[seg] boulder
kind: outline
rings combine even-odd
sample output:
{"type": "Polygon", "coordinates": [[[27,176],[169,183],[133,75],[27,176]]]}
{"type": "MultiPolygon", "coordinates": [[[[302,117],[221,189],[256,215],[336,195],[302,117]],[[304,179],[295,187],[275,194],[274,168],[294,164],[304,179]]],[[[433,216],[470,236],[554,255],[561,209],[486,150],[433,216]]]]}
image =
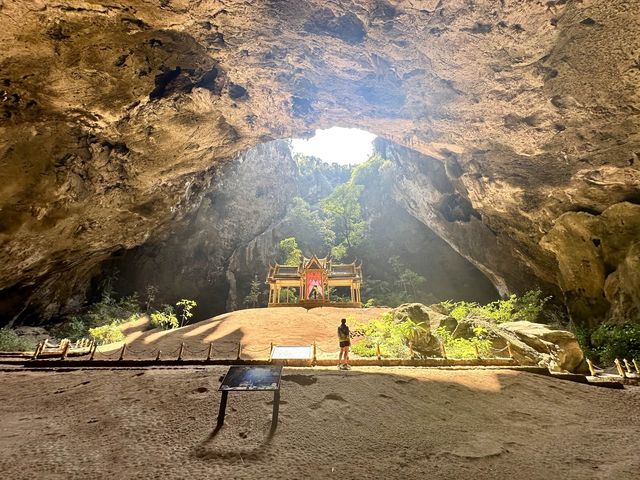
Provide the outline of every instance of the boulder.
{"type": "Polygon", "coordinates": [[[486,331],[485,335],[491,339],[494,352],[498,355],[502,356],[506,355],[507,344],[510,344],[514,359],[520,364],[545,366],[555,371],[566,371],[574,373],[587,373],[586,360],[574,334],[564,330],[553,329],[548,325],[522,321],[497,324],[478,317],[472,317],[460,321],[452,334],[453,338],[461,338],[470,339],[475,335],[474,328],[481,327],[486,331]]]}
{"type": "Polygon", "coordinates": [[[438,316],[443,316],[432,311],[426,305],[416,303],[401,305],[392,311],[393,319],[394,323],[401,323],[410,320],[417,324],[421,324],[424,329],[416,332],[412,341],[413,351],[421,355],[428,356],[438,354],[440,347],[440,343],[437,337],[433,333],[437,327],[435,324],[439,321],[438,316]]]}
{"type": "Polygon", "coordinates": [[[393,318],[395,323],[400,323],[409,319],[418,324],[423,323],[430,325],[430,313],[432,313],[428,307],[419,303],[406,303],[408,304],[403,304],[393,310],[393,318]]]}
{"type": "Polygon", "coordinates": [[[517,322],[510,322],[499,325],[500,329],[513,333],[524,343],[532,348],[542,355],[549,355],[551,360],[548,366],[555,370],[562,370],[577,373],[586,373],[586,361],[583,353],[574,334],[568,331],[553,329],[547,325],[523,321],[517,322]]]}

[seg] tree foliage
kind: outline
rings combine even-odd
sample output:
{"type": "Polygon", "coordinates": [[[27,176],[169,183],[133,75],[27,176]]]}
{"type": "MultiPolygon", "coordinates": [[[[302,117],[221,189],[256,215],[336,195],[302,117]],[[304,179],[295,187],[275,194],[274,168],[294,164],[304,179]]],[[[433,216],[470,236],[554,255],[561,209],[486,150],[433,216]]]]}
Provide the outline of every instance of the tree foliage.
{"type": "Polygon", "coordinates": [[[552,297],[544,297],[541,289],[535,289],[527,292],[520,297],[514,294],[505,299],[492,302],[482,306],[474,302],[467,302],[463,301],[457,302],[445,301],[440,303],[449,313],[454,319],[459,321],[471,316],[477,316],[496,323],[501,323],[515,321],[526,321],[535,322],[540,320],[545,305],[552,297]]]}
{"type": "Polygon", "coordinates": [[[298,246],[297,241],[295,237],[289,237],[280,241],[279,244],[280,251],[283,258],[283,262],[285,265],[296,266],[301,262],[302,256],[302,252],[298,246]]]}
{"type": "Polygon", "coordinates": [[[363,219],[359,197],[364,187],[349,182],[337,186],[330,195],[321,201],[321,208],[326,217],[330,220],[333,230],[336,235],[336,245],[344,244],[349,250],[359,244],[363,238],[365,223],[363,219]]]}
{"type": "Polygon", "coordinates": [[[328,252],[334,244],[336,235],[331,228],[330,221],[322,217],[322,211],[317,208],[312,208],[302,197],[297,197],[292,200],[292,204],[287,215],[287,221],[290,226],[291,230],[295,232],[295,237],[299,246],[306,251],[316,253],[323,255],[328,252]]]}

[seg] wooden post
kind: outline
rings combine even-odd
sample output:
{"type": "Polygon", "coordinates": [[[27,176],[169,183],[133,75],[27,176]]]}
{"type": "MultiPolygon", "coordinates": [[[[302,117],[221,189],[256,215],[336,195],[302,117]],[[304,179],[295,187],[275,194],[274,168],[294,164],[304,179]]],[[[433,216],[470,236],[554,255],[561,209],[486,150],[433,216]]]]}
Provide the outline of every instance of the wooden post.
{"type": "Polygon", "coordinates": [[[638,362],[634,359],[633,358],[632,362],[636,371],[637,374],[640,374],[640,369],[638,365],[638,362]]]}
{"type": "Polygon", "coordinates": [[[213,347],[213,343],[211,342],[209,346],[208,352],[207,356],[206,361],[210,361],[212,356],[213,347]]]}
{"type": "Polygon", "coordinates": [[[65,360],[67,356],[69,348],[70,348],[70,342],[67,340],[63,348],[62,354],[61,357],[62,360],[65,360]]]}
{"type": "Polygon", "coordinates": [[[126,349],[126,343],[124,343],[122,347],[122,348],[119,359],[117,360],[121,361],[124,360],[124,357],[126,349]]]}
{"type": "Polygon", "coordinates": [[[38,343],[35,348],[34,353],[32,357],[32,360],[36,360],[40,351],[41,345],[42,347],[42,342],[38,342],[38,343]]]}
{"type": "Polygon", "coordinates": [[[380,346],[378,342],[376,345],[376,355],[378,360],[381,360],[381,355],[380,346]]]}
{"type": "Polygon", "coordinates": [[[269,356],[268,360],[270,363],[272,359],[273,343],[274,342],[271,342],[270,345],[269,356]]]}
{"type": "Polygon", "coordinates": [[[312,365],[316,365],[317,361],[317,349],[316,342],[314,339],[313,348],[313,354],[312,365]]]}
{"type": "Polygon", "coordinates": [[[479,349],[477,345],[478,344],[474,344],[475,354],[476,354],[476,358],[479,359],[481,358],[480,355],[479,349]]]}
{"type": "Polygon", "coordinates": [[[157,353],[155,361],[160,361],[161,359],[161,350],[158,350],[157,353]]]}
{"type": "Polygon", "coordinates": [[[89,360],[92,361],[94,360],[94,358],[96,351],[98,347],[97,342],[92,344],[91,353],[89,360]]]}
{"type": "Polygon", "coordinates": [[[619,359],[616,358],[614,361],[616,367],[619,374],[622,378],[626,378],[626,375],[623,368],[622,367],[620,362],[619,359]]]}
{"type": "Polygon", "coordinates": [[[627,372],[625,373],[631,374],[633,373],[631,367],[631,366],[627,359],[623,359],[625,366],[627,372]]]}
{"type": "Polygon", "coordinates": [[[507,342],[507,348],[509,356],[512,360],[514,357],[514,356],[512,348],[510,342],[507,342]]]}
{"type": "Polygon", "coordinates": [[[409,348],[410,358],[413,359],[414,357],[413,344],[411,340],[409,343],[409,348]]]}
{"type": "Polygon", "coordinates": [[[182,360],[182,358],[184,350],[184,342],[182,342],[180,347],[177,360],[180,361],[182,360]]]}
{"type": "Polygon", "coordinates": [[[447,356],[446,349],[443,342],[441,340],[440,343],[440,348],[442,356],[442,358],[447,359],[447,356]]]}
{"type": "Polygon", "coordinates": [[[590,359],[587,358],[586,360],[588,365],[589,370],[591,374],[591,376],[596,376],[596,372],[594,367],[593,364],[590,359]]]}
{"type": "Polygon", "coordinates": [[[236,360],[240,360],[241,354],[241,342],[239,342],[238,345],[237,355],[236,360]]]}

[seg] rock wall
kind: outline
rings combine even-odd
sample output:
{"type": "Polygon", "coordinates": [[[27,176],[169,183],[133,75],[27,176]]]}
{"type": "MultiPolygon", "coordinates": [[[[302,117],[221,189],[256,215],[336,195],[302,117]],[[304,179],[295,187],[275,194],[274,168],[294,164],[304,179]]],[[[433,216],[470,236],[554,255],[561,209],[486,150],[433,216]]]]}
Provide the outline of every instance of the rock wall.
{"type": "MultiPolygon", "coordinates": [[[[282,141],[272,141],[255,147],[240,155],[215,177],[215,187],[207,191],[200,206],[182,221],[176,223],[160,239],[148,242],[140,247],[127,251],[103,270],[117,272],[116,291],[125,294],[145,291],[146,286],[153,285],[160,291],[156,302],[173,304],[181,298],[195,299],[198,304],[198,318],[207,318],[226,311],[228,295],[235,297],[235,279],[230,275],[229,260],[239,247],[251,242],[283,218],[290,200],[297,194],[297,168],[287,144],[282,141]]],[[[262,281],[266,270],[259,272],[262,281]]]]}
{"type": "MultiPolygon", "coordinates": [[[[567,289],[566,251],[549,242],[550,250],[539,243],[566,213],[584,212],[597,217],[614,204],[640,203],[638,156],[640,149],[640,61],[640,24],[637,1],[579,1],[477,0],[336,1],[306,0],[247,2],[234,0],[200,2],[188,0],[106,2],[98,0],[4,0],[0,5],[0,253],[0,291],[3,318],[15,319],[18,313],[46,318],[79,296],[88,275],[113,252],[145,243],[200,202],[202,189],[211,181],[213,169],[250,147],[277,138],[293,137],[329,125],[359,126],[443,164],[457,180],[454,194],[442,206],[450,219],[431,214],[429,181],[406,180],[412,189],[413,213],[489,274],[503,292],[540,282],[567,289]],[[511,273],[501,254],[517,260],[511,273]],[[496,247],[486,251],[494,234],[496,247]]],[[[597,317],[628,315],[628,295],[612,285],[634,284],[628,272],[637,251],[614,240],[609,245],[621,249],[614,258],[632,258],[619,263],[597,317]]],[[[600,260],[590,254],[584,260],[595,269],[600,260]]],[[[579,288],[568,291],[568,298],[584,295],[579,288]]],[[[579,308],[573,310],[577,321],[586,321],[579,308]]]]}

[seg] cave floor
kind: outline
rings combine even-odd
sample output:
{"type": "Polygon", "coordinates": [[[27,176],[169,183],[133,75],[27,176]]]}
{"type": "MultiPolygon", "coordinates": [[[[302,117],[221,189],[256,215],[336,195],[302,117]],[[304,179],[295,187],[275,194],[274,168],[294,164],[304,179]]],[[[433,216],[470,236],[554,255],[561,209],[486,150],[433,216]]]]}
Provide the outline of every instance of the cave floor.
{"type": "Polygon", "coordinates": [[[47,372],[16,371],[0,373],[0,469],[6,478],[82,478],[105,479],[149,478],[436,478],[463,479],[515,478],[548,480],[550,474],[563,479],[635,479],[640,468],[637,446],[640,441],[640,387],[610,390],[515,371],[450,371],[414,368],[356,368],[347,372],[330,369],[284,368],[279,425],[274,435],[269,435],[272,393],[230,393],[225,425],[213,436],[219,400],[218,384],[227,367],[194,368],[104,371],[90,370],[47,372]]]}

